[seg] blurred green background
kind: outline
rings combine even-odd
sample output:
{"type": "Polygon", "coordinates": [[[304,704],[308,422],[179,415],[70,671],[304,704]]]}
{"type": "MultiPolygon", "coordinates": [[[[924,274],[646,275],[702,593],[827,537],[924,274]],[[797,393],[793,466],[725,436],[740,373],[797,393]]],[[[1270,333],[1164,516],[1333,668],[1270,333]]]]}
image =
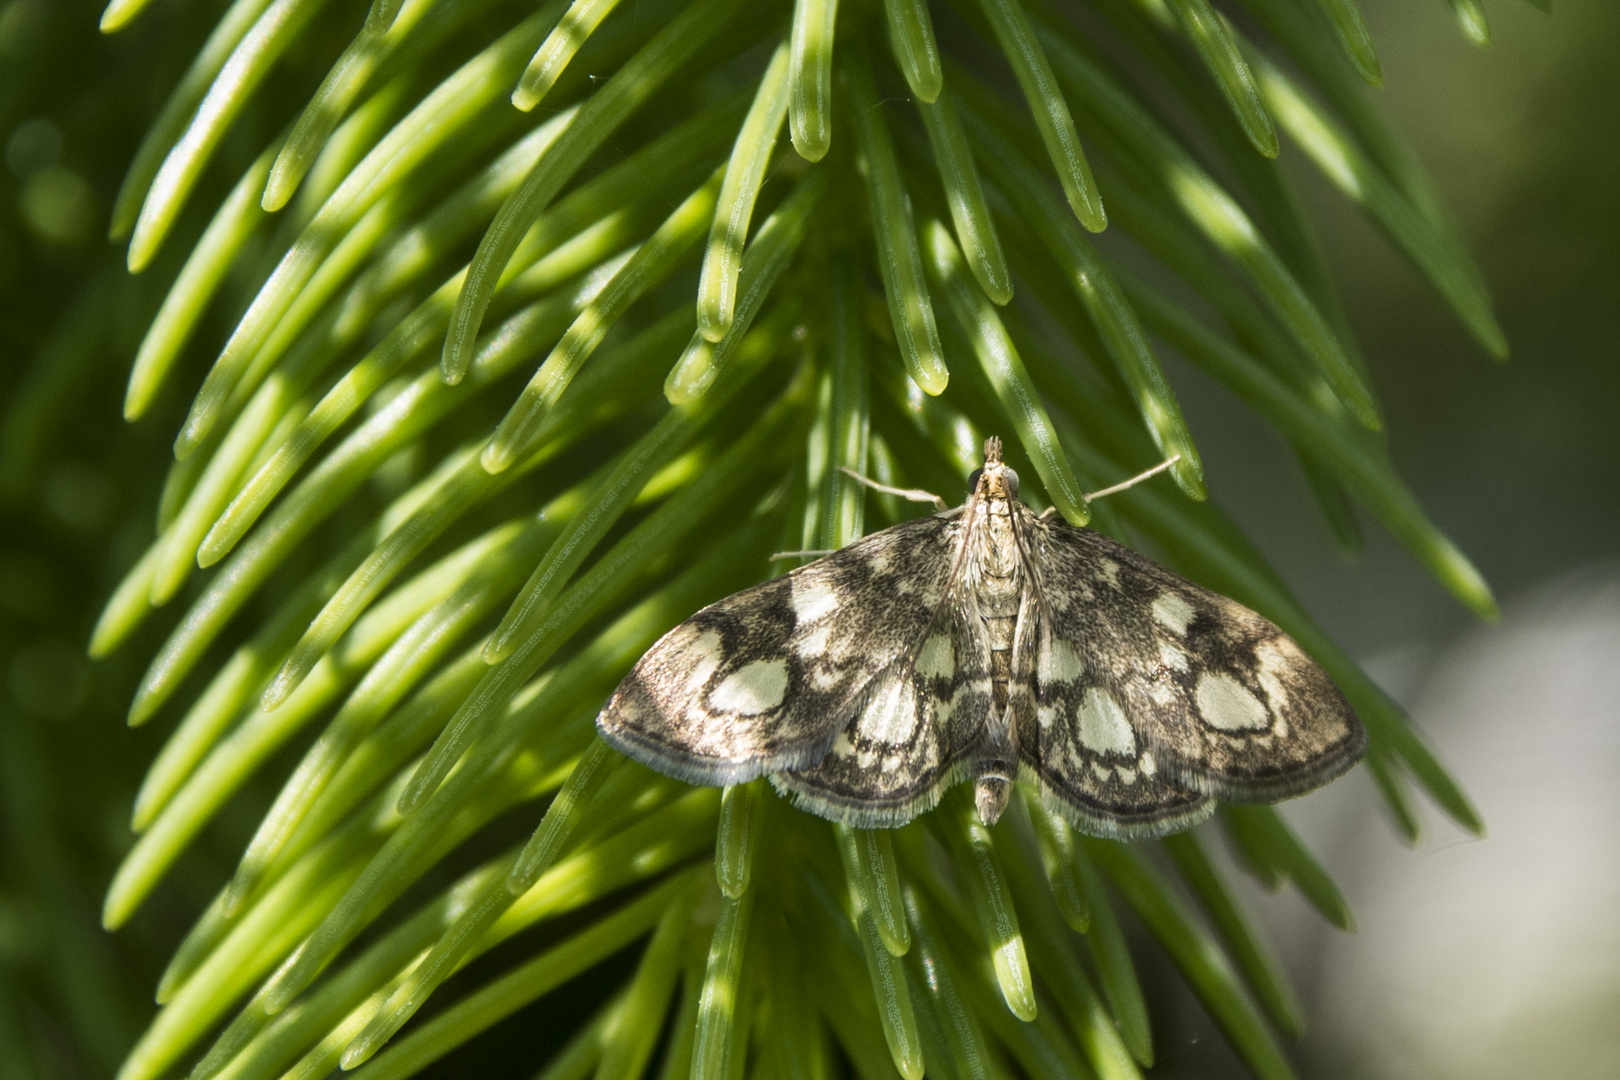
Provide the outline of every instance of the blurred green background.
{"type": "MultiPolygon", "coordinates": [[[[125,705],[154,632],[93,667],[82,648],[105,596],[150,537],[150,517],[182,402],[175,393],[133,428],[120,419],[124,377],[151,308],[103,238],[113,193],[145,125],[199,43],[181,3],[160,3],[132,30],[107,40],[94,29],[100,5],[74,0],[6,0],[0,10],[0,466],[0,1077],[108,1077],[152,1011],[151,989],[168,953],[234,860],[272,793],[267,783],[229,807],[131,927],[106,936],[97,919],[106,880],[129,843],[129,803],[162,733],[124,727],[125,705]]],[[[1514,356],[1499,367],[1481,353],[1399,255],[1285,146],[1338,272],[1351,320],[1386,408],[1394,459],[1438,522],[1476,562],[1506,602],[1511,633],[1518,595],[1620,553],[1620,143],[1611,130],[1620,109],[1620,6],[1606,0],[1559,0],[1551,17],[1518,0],[1488,3],[1494,42],[1483,50],[1464,41],[1444,0],[1363,0],[1387,76],[1379,100],[1429,168],[1489,280],[1514,356]]],[[[1208,467],[1211,491],[1238,517],[1328,631],[1364,660],[1399,655],[1418,665],[1468,628],[1469,616],[1375,527],[1355,563],[1338,553],[1277,437],[1188,365],[1169,363],[1208,467]]],[[[1183,1009],[1184,1030],[1162,1033],[1166,1074],[1209,1075],[1237,1069],[1205,1024],[1183,1009]]],[[[296,82],[327,62],[317,43],[286,61],[296,82]]],[[[238,130],[238,158],[263,144],[267,131],[238,130]]],[[[167,278],[186,245],[174,243],[151,274],[167,278]]],[[[1379,841],[1398,858],[1415,859],[1386,834],[1379,841]]],[[[195,386],[197,369],[171,383],[195,386]]],[[[1364,786],[1341,799],[1371,800],[1364,786]]]]}
{"type": "MultiPolygon", "coordinates": [[[[1294,168],[1342,284],[1348,313],[1389,414],[1390,443],[1398,466],[1437,521],[1475,561],[1501,597],[1508,598],[1573,567],[1620,554],[1620,303],[1620,146],[1607,121],[1620,105],[1620,75],[1612,61],[1620,36],[1620,8],[1600,0],[1563,0],[1549,18],[1523,2],[1489,4],[1493,44],[1480,50],[1461,39],[1447,4],[1381,0],[1364,5],[1385,69],[1385,84],[1377,97],[1387,117],[1411,140],[1485,272],[1513,355],[1498,367],[1468,340],[1415,273],[1365,220],[1308,168],[1294,168]]],[[[1188,405],[1211,463],[1212,489],[1235,512],[1315,613],[1359,656],[1442,639],[1466,626],[1470,617],[1386,537],[1369,527],[1367,554],[1357,566],[1335,565],[1331,544],[1267,433],[1213,393],[1192,395],[1188,405]]]]}

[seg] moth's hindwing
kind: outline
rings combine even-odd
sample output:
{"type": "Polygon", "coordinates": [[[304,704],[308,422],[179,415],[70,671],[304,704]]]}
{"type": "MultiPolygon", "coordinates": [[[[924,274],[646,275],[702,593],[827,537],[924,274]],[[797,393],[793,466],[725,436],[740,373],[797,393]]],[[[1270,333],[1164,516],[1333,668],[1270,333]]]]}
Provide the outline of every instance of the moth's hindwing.
{"type": "Polygon", "coordinates": [[[1366,733],[1338,689],[1320,667],[1277,627],[1242,605],[1197,586],[1100,534],[1045,520],[1036,525],[1045,614],[1049,627],[1037,665],[1039,754],[1027,759],[1053,793],[1073,800],[1080,814],[1101,813],[1134,835],[1158,835],[1180,828],[1209,813],[1208,796],[1231,802],[1272,802],[1319,786],[1351,767],[1365,750],[1366,733]]]}
{"type": "Polygon", "coordinates": [[[659,639],[624,679],[596,721],[602,737],[624,753],[680,779],[699,784],[734,784],[763,774],[811,766],[828,754],[872,682],[913,650],[933,622],[950,570],[953,521],[925,516],[876,533],[804,567],[710,605],[659,639]]]}
{"type": "Polygon", "coordinates": [[[946,790],[961,778],[990,711],[991,691],[988,656],[977,619],[960,604],[949,599],[936,621],[911,651],[897,658],[869,685],[855,708],[852,721],[837,735],[830,752],[815,765],[772,775],[773,784],[799,805],[826,818],[865,828],[897,826],[934,807],[946,790]]]}

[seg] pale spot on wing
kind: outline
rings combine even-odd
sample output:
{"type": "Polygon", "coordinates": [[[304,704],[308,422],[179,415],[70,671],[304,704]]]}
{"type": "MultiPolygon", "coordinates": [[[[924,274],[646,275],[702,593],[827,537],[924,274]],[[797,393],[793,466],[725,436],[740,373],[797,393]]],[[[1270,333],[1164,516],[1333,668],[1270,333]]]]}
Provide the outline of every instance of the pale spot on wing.
{"type": "Polygon", "coordinates": [[[855,748],[846,731],[840,732],[833,744],[830,753],[840,758],[847,758],[855,754],[855,748]]]}
{"type": "Polygon", "coordinates": [[[819,666],[810,667],[810,682],[812,687],[819,691],[827,691],[835,688],[845,681],[846,676],[835,668],[819,666]]]}
{"type": "Polygon", "coordinates": [[[791,604],[799,624],[810,622],[823,618],[832,613],[840,605],[836,589],[824,582],[800,578],[793,579],[791,604]]]}
{"type": "Polygon", "coordinates": [[[1257,731],[1269,728],[1269,717],[1266,709],[1254,695],[1229,675],[1207,672],[1199,678],[1196,690],[1196,698],[1199,709],[1206,723],[1225,731],[1257,731]]]}
{"type": "Polygon", "coordinates": [[[1285,734],[1282,716],[1288,705],[1289,699],[1283,680],[1285,673],[1305,660],[1293,645],[1282,638],[1266,642],[1256,649],[1256,658],[1258,662],[1258,678],[1267,697],[1271,710],[1278,716],[1278,734],[1285,734]]]}
{"type": "Polygon", "coordinates": [[[953,646],[948,634],[936,634],[928,639],[919,651],[914,669],[922,675],[949,678],[954,675],[955,667],[953,646]]]}
{"type": "Polygon", "coordinates": [[[1171,644],[1165,643],[1160,645],[1160,659],[1165,666],[1179,672],[1185,673],[1188,669],[1188,660],[1185,652],[1171,644]]]}
{"type": "Polygon", "coordinates": [[[1137,755],[1134,735],[1122,708],[1112,695],[1105,690],[1094,687],[1086,691],[1078,711],[1080,741],[1087,748],[1099,753],[1109,753],[1129,757],[1137,755]]]}
{"type": "Polygon", "coordinates": [[[1151,751],[1144,751],[1140,756],[1138,763],[1141,773],[1145,777],[1153,777],[1156,773],[1156,762],[1152,755],[1151,751]]]}
{"type": "Polygon", "coordinates": [[[772,660],[752,662],[726,677],[709,695],[709,705],[717,711],[751,716],[771,711],[782,704],[788,684],[788,672],[786,660],[780,658],[772,660]]]}
{"type": "Polygon", "coordinates": [[[933,699],[934,721],[937,727],[944,727],[949,721],[953,708],[953,701],[941,698],[933,699]]]}
{"type": "Polygon", "coordinates": [[[1053,638],[1049,648],[1041,653],[1038,663],[1038,676],[1041,683],[1047,684],[1072,682],[1083,674],[1085,669],[1084,662],[1071,645],[1060,639],[1053,638]]]}
{"type": "Polygon", "coordinates": [[[1113,561],[1105,558],[1100,561],[1099,566],[1102,575],[1111,587],[1119,589],[1119,565],[1113,561]]]}
{"type": "Polygon", "coordinates": [[[1137,778],[1137,774],[1135,770],[1122,765],[1117,768],[1117,776],[1121,782],[1128,785],[1134,784],[1137,778]]]}
{"type": "Polygon", "coordinates": [[[875,574],[882,574],[887,572],[892,564],[892,552],[888,546],[875,547],[868,557],[867,562],[869,570],[875,574]]]}
{"type": "Polygon", "coordinates": [[[827,652],[832,628],[830,624],[823,624],[812,629],[795,634],[790,642],[794,652],[803,657],[810,658],[819,657],[827,652]]]}
{"type": "Polygon", "coordinates": [[[715,631],[701,631],[689,624],[684,624],[670,633],[667,643],[668,653],[661,665],[683,680],[686,694],[694,695],[698,694],[718,668],[723,658],[722,639],[715,631]],[[684,676],[677,674],[684,670],[684,676]]]}
{"type": "Polygon", "coordinates": [[[1040,706],[1037,710],[1037,718],[1039,726],[1044,730],[1050,728],[1057,715],[1057,708],[1049,706],[1040,706]]]}
{"type": "Polygon", "coordinates": [[[908,678],[893,678],[881,682],[857,719],[855,727],[856,733],[866,740],[893,745],[908,743],[916,727],[917,702],[912,681],[908,678]]]}
{"type": "Polygon", "coordinates": [[[1188,627],[1196,615],[1195,609],[1183,597],[1171,592],[1166,592],[1155,598],[1151,606],[1152,617],[1163,626],[1179,636],[1185,636],[1188,627]]]}

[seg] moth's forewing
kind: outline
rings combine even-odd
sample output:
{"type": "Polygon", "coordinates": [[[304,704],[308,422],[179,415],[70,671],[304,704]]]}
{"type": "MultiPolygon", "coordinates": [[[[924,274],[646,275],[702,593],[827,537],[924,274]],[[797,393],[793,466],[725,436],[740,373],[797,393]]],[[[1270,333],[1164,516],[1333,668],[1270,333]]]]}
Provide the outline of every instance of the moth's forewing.
{"type": "MultiPolygon", "coordinates": [[[[1041,770],[1047,775],[1078,788],[1090,783],[1122,794],[1145,780],[1235,802],[1275,801],[1320,786],[1354,765],[1366,747],[1365,731],[1333,681],[1281,630],[1251,610],[1182,578],[1101,534],[1050,520],[1039,524],[1044,607],[1051,626],[1051,647],[1040,662],[1041,770]]],[[[1166,832],[1178,827],[1180,812],[1167,807],[1166,832]]]]}
{"type": "Polygon", "coordinates": [[[696,784],[732,784],[767,773],[810,766],[824,757],[853,718],[864,691],[881,672],[911,651],[928,628],[941,599],[949,569],[949,520],[925,516],[876,533],[806,566],[708,606],[654,644],[616,690],[596,722],[603,737],[621,751],[665,773],[696,784]]]}
{"type": "Polygon", "coordinates": [[[912,652],[899,658],[869,685],[851,721],[839,735],[830,752],[815,765],[774,775],[773,783],[799,806],[830,819],[863,828],[899,826],[936,805],[946,789],[963,778],[970,758],[986,726],[990,705],[990,679],[981,633],[976,633],[968,612],[948,598],[935,623],[912,652]]]}

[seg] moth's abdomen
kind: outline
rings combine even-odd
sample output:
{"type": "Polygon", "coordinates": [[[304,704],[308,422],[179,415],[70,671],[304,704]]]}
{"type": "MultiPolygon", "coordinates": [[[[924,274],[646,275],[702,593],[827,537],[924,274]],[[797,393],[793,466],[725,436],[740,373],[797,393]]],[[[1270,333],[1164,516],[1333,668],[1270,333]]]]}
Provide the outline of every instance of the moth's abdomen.
{"type": "Polygon", "coordinates": [[[981,621],[989,655],[993,690],[994,716],[1000,717],[1007,705],[1009,682],[1012,676],[1012,653],[1026,577],[1007,503],[999,500],[988,504],[980,522],[979,534],[969,550],[966,583],[973,593],[974,606],[981,621]]]}

